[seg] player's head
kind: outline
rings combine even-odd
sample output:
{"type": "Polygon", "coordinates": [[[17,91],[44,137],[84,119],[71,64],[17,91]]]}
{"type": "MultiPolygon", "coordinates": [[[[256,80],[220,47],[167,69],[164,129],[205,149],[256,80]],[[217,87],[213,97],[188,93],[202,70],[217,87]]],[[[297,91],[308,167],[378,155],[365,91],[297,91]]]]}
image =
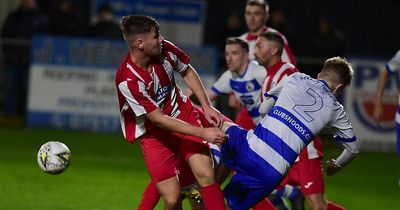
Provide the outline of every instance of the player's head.
{"type": "Polygon", "coordinates": [[[350,85],[353,75],[353,70],[351,65],[346,59],[339,57],[334,57],[330,58],[325,61],[321,71],[318,75],[318,79],[322,79],[328,83],[329,87],[335,95],[339,94],[345,88],[350,85]]]}
{"type": "Polygon", "coordinates": [[[276,32],[263,32],[258,38],[255,45],[254,52],[255,59],[259,62],[259,64],[267,68],[271,66],[280,61],[284,46],[284,41],[280,34],[276,32]]]}
{"type": "Polygon", "coordinates": [[[138,50],[149,56],[157,56],[160,54],[161,46],[161,40],[162,38],[159,33],[159,24],[153,17],[142,15],[129,15],[121,18],[120,25],[123,35],[123,36],[127,43],[131,51],[134,50],[138,50]]]}
{"type": "Polygon", "coordinates": [[[249,61],[248,55],[249,49],[248,43],[242,39],[235,37],[230,37],[226,39],[225,52],[225,57],[228,69],[229,70],[234,72],[241,73],[241,71],[244,71],[249,61]]]}
{"type": "Polygon", "coordinates": [[[248,0],[246,4],[245,11],[245,19],[247,27],[250,32],[255,32],[259,31],[262,27],[264,27],[269,17],[269,6],[267,2],[263,0],[248,0]]]}

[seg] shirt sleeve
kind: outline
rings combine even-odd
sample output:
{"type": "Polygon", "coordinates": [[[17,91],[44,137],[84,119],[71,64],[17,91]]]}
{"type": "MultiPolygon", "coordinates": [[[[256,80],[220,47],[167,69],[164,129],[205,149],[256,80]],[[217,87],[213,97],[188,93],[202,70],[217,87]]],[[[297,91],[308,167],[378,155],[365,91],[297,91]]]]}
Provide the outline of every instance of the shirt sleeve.
{"type": "Polygon", "coordinates": [[[336,159],[336,163],[341,166],[343,166],[350,162],[359,152],[359,146],[355,136],[354,131],[351,124],[349,119],[346,114],[342,105],[337,102],[337,109],[335,113],[336,115],[332,124],[333,131],[334,135],[334,139],[343,147],[343,151],[336,159]]]}
{"type": "Polygon", "coordinates": [[[400,49],[396,54],[386,65],[386,69],[391,73],[399,72],[400,70],[400,49]]]}
{"type": "Polygon", "coordinates": [[[346,114],[342,105],[340,105],[337,101],[337,108],[334,112],[334,120],[331,125],[333,129],[334,139],[338,141],[348,142],[352,142],[356,141],[356,138],[350,121],[346,114]]]}
{"type": "Polygon", "coordinates": [[[276,101],[278,98],[280,93],[285,85],[290,79],[290,78],[294,77],[295,74],[293,74],[288,77],[283,78],[277,85],[268,91],[263,94],[263,96],[267,97],[271,97],[272,98],[276,101]]]}
{"type": "Polygon", "coordinates": [[[140,81],[136,81],[130,80],[132,81],[127,81],[121,82],[118,86],[119,89],[124,96],[129,105],[132,109],[137,117],[151,112],[158,108],[157,104],[154,101],[149,95],[146,90],[145,87],[144,83],[140,81]]]}
{"type": "Polygon", "coordinates": [[[173,69],[178,72],[182,72],[186,70],[190,62],[190,57],[179,48],[171,42],[167,41],[168,40],[163,40],[162,43],[163,47],[163,51],[165,54],[166,58],[171,64],[174,68],[173,69]]]}
{"type": "Polygon", "coordinates": [[[231,86],[230,85],[230,80],[232,77],[232,73],[228,71],[227,71],[223,73],[216,82],[212,85],[211,90],[217,94],[219,95],[222,94],[227,94],[231,92],[232,90],[231,86]]]}

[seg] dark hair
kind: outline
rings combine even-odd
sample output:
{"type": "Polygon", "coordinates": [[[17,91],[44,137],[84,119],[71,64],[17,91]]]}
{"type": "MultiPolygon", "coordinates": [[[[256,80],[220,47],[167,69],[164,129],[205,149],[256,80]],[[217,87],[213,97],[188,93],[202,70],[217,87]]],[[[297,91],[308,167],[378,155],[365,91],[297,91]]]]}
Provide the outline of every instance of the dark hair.
{"type": "Polygon", "coordinates": [[[346,86],[350,85],[353,75],[353,70],[351,65],[345,58],[337,57],[334,57],[330,58],[325,61],[321,71],[321,74],[325,76],[329,76],[326,74],[334,75],[335,77],[333,78],[337,83],[342,84],[346,86]]]}
{"type": "Polygon", "coordinates": [[[249,46],[247,42],[240,38],[236,37],[228,37],[226,40],[226,45],[237,44],[241,46],[241,48],[242,48],[248,52],[249,52],[249,46]]]}
{"type": "Polygon", "coordinates": [[[284,45],[284,41],[280,33],[276,32],[264,32],[259,36],[262,37],[263,37],[270,41],[271,41],[277,44],[278,48],[278,53],[281,55],[283,51],[284,45]]]}
{"type": "Polygon", "coordinates": [[[246,7],[247,5],[254,6],[260,6],[264,8],[267,14],[269,13],[269,4],[264,0],[248,0],[246,3],[246,7]]]}
{"type": "Polygon", "coordinates": [[[120,22],[120,27],[124,36],[125,37],[133,35],[141,34],[150,32],[153,28],[158,34],[159,28],[159,24],[153,17],[144,15],[129,15],[122,17],[122,18],[120,22]]]}

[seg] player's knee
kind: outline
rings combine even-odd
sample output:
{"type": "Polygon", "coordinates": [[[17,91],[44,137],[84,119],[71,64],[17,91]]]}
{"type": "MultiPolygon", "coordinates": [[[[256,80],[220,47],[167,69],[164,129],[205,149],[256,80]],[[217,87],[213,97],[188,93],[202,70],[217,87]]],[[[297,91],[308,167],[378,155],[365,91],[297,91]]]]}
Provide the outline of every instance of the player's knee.
{"type": "Polygon", "coordinates": [[[200,171],[195,175],[197,180],[201,186],[205,186],[216,183],[215,182],[215,175],[213,170],[202,170],[204,171],[200,171]]]}
{"type": "Polygon", "coordinates": [[[179,195],[166,195],[168,196],[163,196],[163,200],[166,207],[176,207],[179,203],[179,195]]]}

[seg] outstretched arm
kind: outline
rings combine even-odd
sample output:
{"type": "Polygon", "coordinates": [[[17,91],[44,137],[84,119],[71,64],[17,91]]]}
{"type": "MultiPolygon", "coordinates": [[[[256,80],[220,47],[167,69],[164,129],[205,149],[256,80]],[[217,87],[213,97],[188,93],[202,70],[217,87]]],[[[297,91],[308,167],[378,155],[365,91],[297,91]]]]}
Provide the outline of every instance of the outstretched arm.
{"type": "Polygon", "coordinates": [[[201,81],[198,74],[197,73],[190,64],[186,70],[181,73],[184,80],[188,87],[191,89],[198,99],[205,113],[205,116],[208,121],[213,125],[219,127],[222,121],[222,120],[220,112],[214,108],[211,104],[209,97],[208,97],[202,82],[201,81]]]}
{"type": "Polygon", "coordinates": [[[181,133],[198,137],[206,140],[212,143],[221,144],[225,139],[226,135],[216,127],[204,128],[196,126],[190,124],[180,120],[163,114],[159,109],[155,109],[155,110],[147,114],[146,113],[146,117],[157,126],[168,130],[181,133]]]}
{"type": "Polygon", "coordinates": [[[334,174],[338,171],[344,166],[348,163],[350,162],[358,155],[359,151],[359,147],[357,141],[352,141],[354,142],[341,142],[342,146],[344,149],[340,156],[335,160],[336,159],[334,159],[327,161],[328,166],[326,172],[328,176],[330,176],[334,174]]]}
{"type": "Polygon", "coordinates": [[[375,103],[373,114],[373,118],[379,123],[382,118],[383,111],[382,106],[382,100],[384,89],[386,82],[387,82],[388,72],[386,68],[383,68],[381,72],[378,80],[376,88],[375,103]]]}

